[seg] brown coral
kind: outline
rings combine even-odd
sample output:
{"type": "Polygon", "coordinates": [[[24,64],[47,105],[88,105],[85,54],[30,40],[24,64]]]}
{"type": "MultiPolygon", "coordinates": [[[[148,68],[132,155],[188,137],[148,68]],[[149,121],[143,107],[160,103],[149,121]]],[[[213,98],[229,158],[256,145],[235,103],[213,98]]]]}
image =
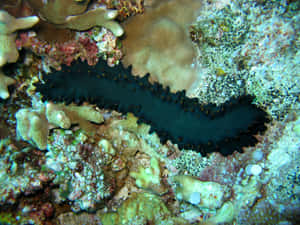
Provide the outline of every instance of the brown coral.
{"type": "Polygon", "coordinates": [[[54,0],[50,1],[36,0],[29,0],[31,7],[46,21],[53,24],[57,27],[62,28],[67,28],[77,30],[87,30],[95,26],[103,26],[109,29],[113,32],[115,36],[121,36],[123,33],[123,28],[116,22],[112,20],[117,17],[118,13],[116,10],[109,10],[96,4],[90,5],[89,6],[90,0],[81,1],[71,0],[54,0]]]}
{"type": "Polygon", "coordinates": [[[132,64],[134,74],[145,75],[148,71],[152,75],[152,79],[157,80],[161,83],[171,86],[172,91],[184,89],[189,89],[196,79],[196,72],[191,66],[195,53],[191,41],[189,37],[188,26],[195,18],[195,12],[201,5],[201,1],[189,0],[175,0],[171,1],[163,1],[153,4],[153,8],[145,8],[145,14],[136,16],[125,23],[125,28],[126,38],[123,42],[126,54],[124,61],[127,65],[132,64]]]}

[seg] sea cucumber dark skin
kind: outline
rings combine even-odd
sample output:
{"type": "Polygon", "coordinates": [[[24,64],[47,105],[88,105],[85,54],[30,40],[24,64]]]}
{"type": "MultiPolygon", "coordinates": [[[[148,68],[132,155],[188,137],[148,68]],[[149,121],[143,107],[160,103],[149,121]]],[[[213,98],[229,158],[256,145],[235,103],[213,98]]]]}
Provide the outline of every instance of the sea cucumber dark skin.
{"type": "Polygon", "coordinates": [[[85,100],[93,104],[97,104],[100,108],[113,109],[123,113],[131,112],[137,116],[140,122],[144,122],[151,125],[151,132],[155,130],[164,144],[168,139],[181,148],[186,148],[198,151],[203,155],[212,152],[217,151],[224,155],[232,154],[235,151],[242,151],[242,147],[246,146],[253,145],[257,142],[253,135],[262,132],[266,129],[265,123],[268,122],[267,115],[264,111],[251,103],[252,97],[248,96],[244,96],[237,99],[233,99],[221,106],[209,105],[200,105],[197,99],[191,99],[186,96],[184,91],[171,93],[168,87],[164,88],[158,83],[150,83],[148,80],[149,73],[142,78],[131,75],[131,68],[124,68],[121,62],[118,66],[113,67],[109,67],[104,60],[100,60],[96,66],[89,66],[86,62],[77,61],[70,66],[63,66],[62,70],[43,75],[45,83],[39,83],[36,85],[37,89],[43,96],[43,100],[50,100],[56,102],[75,102],[79,104],[85,100]]]}

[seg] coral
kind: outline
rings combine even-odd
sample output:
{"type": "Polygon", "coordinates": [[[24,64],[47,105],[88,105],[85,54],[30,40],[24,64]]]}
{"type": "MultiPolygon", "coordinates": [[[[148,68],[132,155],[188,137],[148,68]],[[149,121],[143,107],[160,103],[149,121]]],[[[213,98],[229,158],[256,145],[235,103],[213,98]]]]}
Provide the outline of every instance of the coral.
{"type": "MultiPolygon", "coordinates": [[[[16,35],[15,31],[19,30],[29,28],[35,25],[39,21],[38,17],[34,16],[21,18],[15,18],[3,10],[0,10],[0,67],[1,67],[7,63],[13,63],[17,61],[19,54],[15,43],[16,35]]],[[[7,87],[15,82],[12,78],[5,76],[0,68],[0,98],[6,99],[10,96],[8,92],[7,87]]]]}
{"type": "Polygon", "coordinates": [[[28,1],[31,7],[36,11],[38,11],[42,18],[52,23],[57,24],[61,24],[65,23],[66,18],[70,15],[75,15],[84,13],[86,10],[90,1],[90,0],[83,1],[69,0],[54,0],[50,1],[38,0],[30,0],[28,1]]]}
{"type": "Polygon", "coordinates": [[[247,72],[244,67],[244,58],[240,56],[239,52],[242,50],[242,45],[245,41],[244,37],[248,30],[250,25],[246,21],[246,15],[240,13],[236,8],[228,6],[220,9],[213,6],[209,6],[209,10],[206,5],[201,10],[200,15],[190,28],[190,34],[192,39],[197,45],[198,50],[197,61],[197,69],[200,77],[194,85],[195,87],[191,93],[192,96],[199,98],[201,102],[220,104],[227,101],[234,96],[239,96],[245,93],[244,85],[245,85],[244,77],[247,72]]]}
{"type": "Polygon", "coordinates": [[[249,72],[249,76],[246,82],[246,88],[248,93],[256,96],[256,104],[265,106],[270,115],[274,118],[282,119],[285,112],[300,110],[299,97],[300,89],[296,84],[300,82],[300,41],[299,10],[294,10],[299,8],[299,2],[292,2],[288,4],[286,1],[272,1],[263,6],[259,6],[248,15],[249,23],[252,25],[245,38],[247,40],[243,47],[241,55],[247,58],[246,62],[249,72]]]}
{"type": "MultiPolygon", "coordinates": [[[[154,157],[153,156],[150,160],[150,166],[144,165],[139,167],[139,163],[134,166],[138,167],[138,171],[137,172],[132,169],[131,168],[130,176],[136,179],[136,184],[138,187],[146,189],[151,190],[155,193],[162,194],[166,192],[166,188],[162,185],[161,178],[161,174],[160,165],[158,159],[154,157]]],[[[144,160],[138,158],[140,163],[144,160]]]]}
{"type": "Polygon", "coordinates": [[[100,29],[102,30],[93,30],[92,32],[91,39],[95,41],[97,46],[99,50],[99,54],[106,60],[107,60],[108,65],[112,67],[113,66],[119,63],[119,62],[123,55],[120,49],[120,44],[121,43],[117,42],[117,39],[111,32],[104,28],[100,29]]]}
{"type": "Polygon", "coordinates": [[[178,199],[187,201],[202,208],[214,209],[219,208],[222,206],[224,199],[224,195],[226,192],[226,186],[221,185],[215,182],[201,181],[197,179],[190,176],[184,175],[179,175],[172,178],[174,182],[178,183],[176,190],[176,195],[178,199]]]}
{"type": "Polygon", "coordinates": [[[59,0],[47,1],[45,2],[41,0],[40,1],[30,0],[30,5],[47,21],[54,24],[58,27],[63,28],[67,28],[77,30],[87,30],[93,27],[98,26],[102,26],[107,28],[112,31],[115,36],[121,36],[124,32],[122,27],[116,22],[112,20],[117,17],[118,13],[116,10],[109,10],[99,6],[98,5],[90,6],[92,8],[87,9],[89,1],[85,1],[65,0],[59,0]]]}
{"type": "Polygon", "coordinates": [[[117,9],[118,11],[118,19],[120,19],[122,21],[126,19],[128,17],[138,14],[140,14],[144,12],[144,1],[142,0],[119,0],[115,1],[107,0],[103,0],[104,4],[110,9],[117,9]]]}
{"type": "Polygon", "coordinates": [[[181,225],[188,224],[186,220],[183,219],[172,214],[161,199],[157,196],[149,193],[132,193],[130,198],[123,202],[122,206],[118,208],[116,212],[109,212],[105,213],[103,210],[99,210],[94,214],[89,214],[84,212],[79,214],[70,213],[66,213],[62,214],[58,217],[59,224],[94,224],[113,225],[117,225],[140,224],[138,225],[146,224],[150,224],[163,225],[172,224],[181,225]]]}
{"type": "Polygon", "coordinates": [[[26,17],[22,18],[17,18],[17,19],[12,16],[5,11],[1,10],[0,13],[0,66],[2,66],[7,63],[17,62],[18,56],[19,56],[15,43],[16,34],[15,33],[17,30],[26,29],[31,27],[35,25],[39,20],[39,18],[35,16],[26,17]]]}
{"type": "Polygon", "coordinates": [[[49,133],[49,129],[55,127],[60,127],[66,129],[70,128],[71,124],[77,123],[81,124],[79,125],[88,131],[91,127],[91,124],[86,121],[90,121],[96,123],[101,123],[103,120],[101,113],[97,111],[90,106],[76,106],[72,105],[66,106],[63,104],[57,104],[49,103],[35,102],[33,108],[20,109],[15,115],[17,120],[17,125],[16,130],[18,135],[24,140],[29,141],[35,144],[38,148],[43,150],[47,148],[47,138],[49,133]]]}
{"type": "Polygon", "coordinates": [[[172,216],[172,215],[160,198],[155,195],[148,193],[133,193],[130,198],[125,201],[120,208],[118,208],[117,212],[110,213],[106,213],[102,215],[100,215],[101,221],[103,225],[115,225],[138,224],[145,224],[150,223],[159,225],[166,224],[186,224],[186,220],[176,217],[172,216]]]}
{"type": "Polygon", "coordinates": [[[125,22],[124,27],[127,37],[123,42],[125,54],[124,61],[126,65],[133,64],[133,74],[142,76],[147,73],[151,73],[151,78],[166,86],[169,85],[172,91],[186,89],[188,91],[192,84],[197,79],[195,71],[191,66],[195,53],[190,39],[188,33],[188,24],[195,19],[194,15],[196,10],[202,5],[201,1],[187,0],[176,0],[172,1],[163,1],[159,4],[155,4],[152,8],[148,8],[143,15],[136,15],[125,22]]]}
{"type": "Polygon", "coordinates": [[[58,203],[68,200],[72,202],[72,210],[76,212],[83,210],[96,210],[96,204],[102,202],[104,198],[110,196],[113,189],[113,178],[105,175],[102,168],[108,165],[115,152],[111,151],[108,152],[106,148],[103,147],[105,139],[103,139],[97,143],[90,143],[89,137],[81,130],[76,131],[57,129],[50,135],[50,143],[46,157],[46,168],[56,174],[53,183],[58,185],[58,189],[54,190],[56,198],[55,201],[58,203]]]}
{"type": "Polygon", "coordinates": [[[155,158],[151,158],[150,167],[144,168],[140,168],[138,172],[131,172],[130,175],[134,178],[136,179],[136,184],[140,187],[148,188],[149,187],[152,185],[156,185],[160,183],[160,169],[158,160],[155,158]]]}
{"type": "Polygon", "coordinates": [[[180,156],[172,160],[172,165],[173,165],[181,172],[185,171],[184,172],[185,174],[193,176],[199,176],[202,170],[210,164],[210,162],[206,157],[202,157],[201,154],[193,151],[182,151],[180,156]]]}
{"type": "Polygon", "coordinates": [[[45,157],[40,155],[34,150],[29,148],[19,149],[15,146],[15,142],[9,138],[0,140],[0,205],[9,204],[14,204],[17,202],[17,198],[23,193],[26,195],[31,194],[38,190],[42,189],[45,182],[47,182],[54,178],[51,174],[41,171],[41,166],[45,161],[45,157]]]}
{"type": "Polygon", "coordinates": [[[91,28],[95,26],[101,26],[105,27],[111,31],[114,35],[118,37],[123,35],[124,32],[122,27],[116,22],[112,21],[118,14],[117,11],[104,9],[105,8],[98,8],[90,10],[85,13],[81,15],[75,16],[70,16],[66,18],[66,25],[62,25],[62,27],[65,27],[70,29],[79,30],[86,30],[91,28]]]}
{"type": "Polygon", "coordinates": [[[5,99],[9,97],[9,93],[7,88],[10,84],[11,85],[15,83],[15,80],[12,78],[4,75],[4,74],[1,69],[0,67],[0,98],[5,99]]]}
{"type": "Polygon", "coordinates": [[[272,117],[278,119],[282,118],[285,112],[292,110],[299,110],[299,87],[294,84],[299,83],[299,64],[299,32],[300,28],[298,23],[299,17],[299,3],[294,2],[283,1],[270,1],[259,4],[247,1],[214,1],[221,3],[217,8],[215,4],[206,4],[197,20],[190,29],[192,39],[198,44],[197,67],[201,75],[195,84],[190,96],[197,97],[203,102],[213,102],[219,104],[228,100],[229,96],[236,96],[246,93],[255,96],[255,103],[265,108],[272,117]]]}
{"type": "Polygon", "coordinates": [[[30,217],[26,217],[21,215],[21,213],[17,213],[15,216],[15,213],[0,212],[0,224],[4,225],[19,224],[33,224],[34,222],[30,217]]]}
{"type": "Polygon", "coordinates": [[[49,72],[51,67],[59,69],[62,64],[71,65],[72,62],[77,59],[86,60],[89,65],[95,65],[98,61],[100,57],[107,60],[108,65],[111,66],[118,64],[123,54],[122,53],[116,37],[111,32],[105,28],[98,29],[97,27],[87,32],[76,32],[75,39],[62,43],[57,42],[53,43],[49,43],[38,39],[37,34],[33,32],[24,32],[20,34],[16,41],[18,49],[24,48],[33,52],[38,56],[42,57],[39,67],[49,72]]]}

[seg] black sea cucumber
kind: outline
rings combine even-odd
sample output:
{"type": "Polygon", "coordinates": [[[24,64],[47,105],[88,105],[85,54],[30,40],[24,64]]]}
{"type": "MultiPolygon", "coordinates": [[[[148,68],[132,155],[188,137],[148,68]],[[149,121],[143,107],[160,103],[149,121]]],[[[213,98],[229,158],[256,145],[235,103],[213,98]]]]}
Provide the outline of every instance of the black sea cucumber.
{"type": "Polygon", "coordinates": [[[252,145],[257,142],[253,135],[266,129],[264,123],[268,121],[266,113],[251,103],[252,98],[249,96],[244,96],[237,99],[232,99],[227,103],[219,107],[212,105],[200,105],[197,98],[193,99],[187,98],[184,91],[171,93],[168,87],[164,88],[158,83],[151,84],[148,80],[149,73],[142,78],[132,76],[131,72],[131,68],[126,68],[120,63],[118,66],[112,67],[107,66],[106,61],[100,60],[98,64],[94,66],[90,66],[84,62],[78,61],[69,66],[63,66],[61,71],[56,71],[48,75],[44,75],[45,84],[39,83],[36,86],[38,91],[43,95],[43,99],[58,102],[65,101],[67,104],[71,102],[79,103],[85,101],[96,104],[101,108],[114,109],[123,113],[132,112],[138,117],[140,122],[144,122],[151,125],[151,132],[155,130],[164,144],[168,140],[170,140],[181,148],[186,148],[196,150],[205,155],[210,152],[218,151],[227,156],[235,151],[242,151],[242,147],[252,145]]]}

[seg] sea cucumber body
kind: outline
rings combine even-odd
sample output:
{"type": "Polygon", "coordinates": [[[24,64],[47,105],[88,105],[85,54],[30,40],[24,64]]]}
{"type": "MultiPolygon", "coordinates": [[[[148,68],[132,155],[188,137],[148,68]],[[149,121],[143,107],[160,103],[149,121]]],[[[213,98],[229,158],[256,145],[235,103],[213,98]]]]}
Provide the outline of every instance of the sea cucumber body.
{"type": "Polygon", "coordinates": [[[147,75],[142,78],[136,77],[131,75],[131,68],[124,68],[122,63],[115,67],[111,67],[107,66],[105,61],[101,60],[96,66],[90,66],[83,62],[78,61],[70,67],[64,66],[61,71],[56,71],[51,74],[44,76],[45,84],[37,84],[37,89],[44,97],[44,99],[51,100],[56,102],[65,101],[66,103],[88,101],[102,108],[113,109],[123,113],[132,112],[139,118],[139,121],[147,123],[151,125],[151,131],[157,132],[163,143],[170,140],[181,148],[190,148],[199,151],[204,155],[213,151],[219,151],[224,155],[230,154],[235,150],[241,150],[241,147],[250,145],[256,142],[255,138],[252,135],[265,129],[266,113],[252,104],[250,96],[245,96],[238,99],[232,99],[230,102],[219,107],[212,105],[200,105],[196,99],[187,98],[184,91],[173,93],[170,92],[168,87],[164,88],[158,83],[149,83],[147,75]]]}

